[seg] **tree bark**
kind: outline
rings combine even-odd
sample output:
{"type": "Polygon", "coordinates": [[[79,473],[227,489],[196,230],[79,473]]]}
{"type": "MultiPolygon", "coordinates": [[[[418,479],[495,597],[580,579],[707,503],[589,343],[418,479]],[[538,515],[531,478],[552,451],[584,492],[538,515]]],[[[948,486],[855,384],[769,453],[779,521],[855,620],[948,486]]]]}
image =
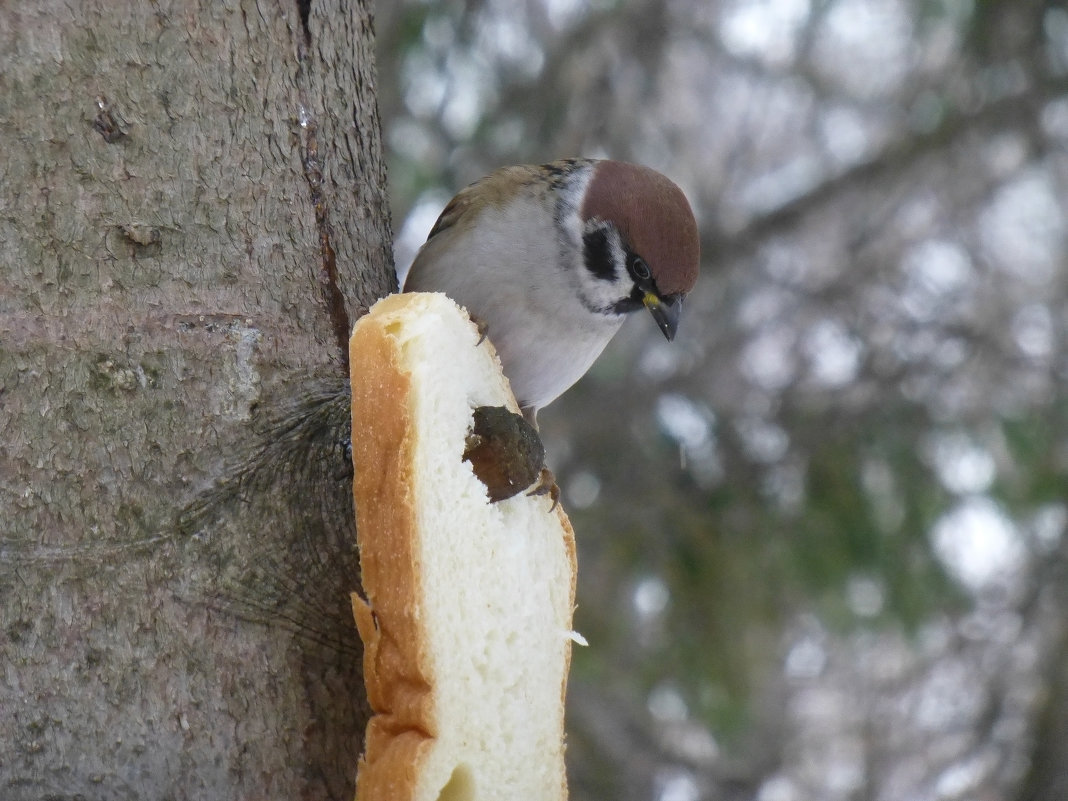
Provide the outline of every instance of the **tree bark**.
{"type": "Polygon", "coordinates": [[[370,3],[114,2],[0,4],[0,483],[0,798],[350,798],[365,717],[359,648],[346,595],[358,585],[351,496],[345,342],[350,324],[372,301],[395,288],[374,81],[370,3]]]}

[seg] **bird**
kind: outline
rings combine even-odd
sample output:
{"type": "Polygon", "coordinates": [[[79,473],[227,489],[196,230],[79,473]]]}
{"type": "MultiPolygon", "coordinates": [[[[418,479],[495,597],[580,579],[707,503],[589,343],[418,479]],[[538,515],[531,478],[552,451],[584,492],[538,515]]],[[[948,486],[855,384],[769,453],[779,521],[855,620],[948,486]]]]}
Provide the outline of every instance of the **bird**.
{"type": "Polygon", "coordinates": [[[504,166],[460,191],[444,208],[403,280],[403,292],[442,292],[463,307],[494,346],[524,417],[537,428],[537,412],[562,394],[587,372],[629,315],[646,308],[664,336],[673,341],[680,322],[683,299],[697,282],[700,254],[698,226],[685,194],[673,181],[649,167],[610,159],[571,158],[538,165],[504,166]]]}

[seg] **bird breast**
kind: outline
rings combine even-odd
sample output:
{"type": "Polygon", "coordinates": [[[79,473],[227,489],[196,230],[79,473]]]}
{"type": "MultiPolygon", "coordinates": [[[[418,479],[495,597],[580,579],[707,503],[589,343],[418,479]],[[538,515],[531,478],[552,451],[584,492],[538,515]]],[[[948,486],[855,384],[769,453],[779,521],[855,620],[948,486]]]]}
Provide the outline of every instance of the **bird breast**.
{"type": "Polygon", "coordinates": [[[569,232],[555,222],[556,209],[550,206],[552,196],[529,196],[501,206],[478,209],[477,219],[464,219],[434,235],[418,254],[405,281],[404,291],[441,291],[466,308],[496,347],[504,371],[521,406],[535,410],[548,404],[578,380],[586,372],[621,325],[622,316],[592,314],[578,298],[574,276],[582,258],[578,232],[569,232]]]}

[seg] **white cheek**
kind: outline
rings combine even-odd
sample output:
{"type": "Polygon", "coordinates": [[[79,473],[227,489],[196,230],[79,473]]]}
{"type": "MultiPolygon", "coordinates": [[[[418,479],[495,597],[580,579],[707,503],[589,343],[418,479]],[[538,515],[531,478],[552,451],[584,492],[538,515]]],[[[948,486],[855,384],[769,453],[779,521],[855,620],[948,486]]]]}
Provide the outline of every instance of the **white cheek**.
{"type": "Polygon", "coordinates": [[[626,252],[618,232],[613,225],[591,225],[587,227],[597,227],[605,232],[610,258],[614,267],[614,280],[608,280],[594,275],[585,265],[585,255],[581,248],[578,250],[576,264],[573,271],[575,292],[585,303],[588,308],[600,310],[605,313],[611,313],[618,303],[630,295],[633,287],[633,282],[626,268],[626,252]]]}

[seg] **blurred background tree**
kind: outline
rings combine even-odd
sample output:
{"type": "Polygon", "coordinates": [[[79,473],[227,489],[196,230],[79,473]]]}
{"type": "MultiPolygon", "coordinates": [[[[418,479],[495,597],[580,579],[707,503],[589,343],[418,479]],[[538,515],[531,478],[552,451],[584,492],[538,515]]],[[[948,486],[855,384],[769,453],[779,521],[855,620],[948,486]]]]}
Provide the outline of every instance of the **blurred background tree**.
{"type": "Polygon", "coordinates": [[[379,94],[388,146],[398,268],[404,270],[452,192],[498,166],[574,155],[607,156],[646,163],[677,180],[691,199],[703,233],[703,273],[676,343],[664,343],[649,320],[631,321],[588,377],[541,416],[543,432],[580,540],[577,626],[592,644],[576,651],[569,703],[569,757],[573,798],[626,800],[1063,799],[1068,797],[1068,602],[1065,578],[1068,467],[1066,205],[1068,165],[1068,12],[1062,3],[1013,0],[495,0],[443,3],[409,1],[378,4],[379,94]]]}

